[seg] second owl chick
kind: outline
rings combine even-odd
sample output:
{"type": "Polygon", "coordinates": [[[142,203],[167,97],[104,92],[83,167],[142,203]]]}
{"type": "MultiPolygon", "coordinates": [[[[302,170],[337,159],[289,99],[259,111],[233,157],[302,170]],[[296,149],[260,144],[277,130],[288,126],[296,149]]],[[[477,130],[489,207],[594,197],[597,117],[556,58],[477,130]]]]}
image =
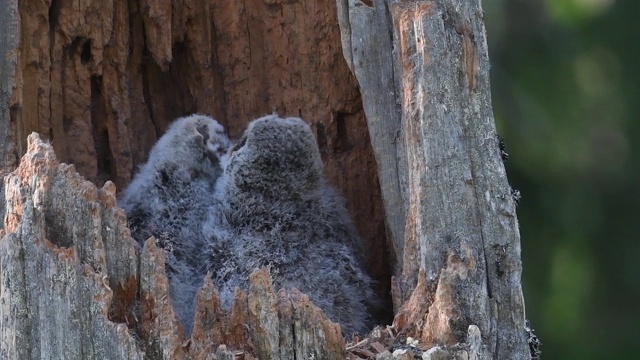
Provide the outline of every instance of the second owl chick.
{"type": "Polygon", "coordinates": [[[156,237],[158,245],[165,249],[167,273],[170,283],[170,295],[180,319],[189,334],[192,325],[195,294],[202,281],[202,249],[204,245],[201,230],[214,189],[215,183],[222,171],[221,164],[225,162],[227,150],[231,143],[223,127],[217,121],[207,116],[198,114],[176,119],[151,150],[147,164],[143,165],[120,197],[119,204],[126,212],[133,237],[141,244],[150,236],[156,237]]]}
{"type": "Polygon", "coordinates": [[[208,241],[208,265],[215,283],[220,290],[223,306],[230,307],[236,285],[247,291],[249,274],[262,266],[269,268],[276,288],[297,288],[304,293],[334,321],[340,323],[345,334],[367,331],[372,324],[369,311],[377,302],[372,286],[372,281],[362,269],[362,247],[359,236],[342,200],[326,182],[318,147],[311,128],[300,118],[280,118],[276,115],[269,115],[251,122],[244,135],[231,150],[227,165],[218,183],[216,195],[220,203],[212,208],[210,216],[203,229],[208,241]]]}
{"type": "Polygon", "coordinates": [[[221,163],[226,162],[226,153],[231,143],[223,127],[216,121],[208,116],[196,114],[175,120],[151,150],[148,161],[140,169],[122,195],[119,201],[119,205],[129,212],[138,210],[150,213],[163,212],[170,208],[175,209],[175,193],[194,181],[202,180],[213,184],[222,171],[221,163]]]}

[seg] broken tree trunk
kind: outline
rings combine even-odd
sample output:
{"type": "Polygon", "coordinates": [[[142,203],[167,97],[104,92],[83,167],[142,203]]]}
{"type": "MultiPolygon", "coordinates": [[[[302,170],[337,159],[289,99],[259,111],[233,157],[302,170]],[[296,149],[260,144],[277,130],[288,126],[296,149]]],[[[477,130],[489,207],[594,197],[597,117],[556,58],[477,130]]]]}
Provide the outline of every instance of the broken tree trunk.
{"type": "Polygon", "coordinates": [[[464,342],[470,325],[476,325],[482,340],[481,358],[500,359],[527,359],[531,357],[527,337],[521,279],[520,239],[514,200],[502,161],[491,107],[488,52],[480,0],[389,1],[338,0],[339,20],[345,57],[360,84],[364,107],[379,169],[387,223],[400,258],[401,270],[394,277],[395,326],[406,331],[426,343],[450,345],[464,342]]]}
{"type": "Polygon", "coordinates": [[[0,359],[144,359],[180,359],[231,358],[239,354],[245,359],[309,358],[324,359],[346,358],[346,348],[339,326],[327,320],[321,311],[297,290],[275,292],[266,270],[253,273],[248,294],[238,291],[231,313],[221,311],[219,297],[210,280],[206,280],[197,297],[196,320],[191,338],[186,338],[170,303],[163,251],[155,246],[155,238],[148,239],[142,250],[130,236],[123,211],[116,206],[114,185],[109,180],[100,190],[76,172],[73,165],[58,164],[52,146],[35,134],[29,136],[28,151],[17,169],[5,177],[5,195],[4,222],[0,244],[0,359]]]}
{"type": "Polygon", "coordinates": [[[5,218],[0,233],[0,358],[167,358],[263,358],[401,358],[408,353],[392,355],[383,345],[411,336],[420,340],[410,351],[423,352],[424,359],[528,359],[520,276],[519,240],[514,205],[499,154],[490,105],[486,43],[478,1],[403,2],[338,0],[307,2],[249,0],[241,3],[216,0],[185,2],[158,0],[127,1],[0,1],[0,174],[8,173],[0,186],[0,214],[5,218]],[[274,290],[265,271],[255,272],[248,293],[237,292],[234,308],[228,314],[220,309],[218,294],[209,280],[199,292],[193,335],[186,339],[169,302],[162,252],[150,238],[141,249],[131,238],[122,211],[115,206],[115,184],[122,189],[172,118],[194,112],[209,113],[221,121],[236,138],[249,120],[272,111],[304,117],[314,127],[329,177],[342,191],[371,252],[368,266],[383,297],[389,293],[394,266],[394,327],[374,331],[369,339],[347,346],[338,329],[300,292],[274,290]]]}

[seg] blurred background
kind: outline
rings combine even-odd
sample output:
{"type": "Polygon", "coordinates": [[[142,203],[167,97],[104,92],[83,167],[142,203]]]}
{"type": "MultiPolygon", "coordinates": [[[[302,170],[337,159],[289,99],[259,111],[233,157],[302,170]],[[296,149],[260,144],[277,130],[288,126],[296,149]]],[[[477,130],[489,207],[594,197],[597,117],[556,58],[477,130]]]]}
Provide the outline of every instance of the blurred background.
{"type": "Polygon", "coordinates": [[[510,183],[523,194],[518,210],[522,239],[523,277],[527,316],[542,342],[542,359],[638,359],[640,347],[640,223],[635,209],[640,202],[638,143],[633,139],[640,134],[640,0],[483,0],[492,68],[493,103],[499,134],[504,138],[510,158],[506,163],[510,183]]]}

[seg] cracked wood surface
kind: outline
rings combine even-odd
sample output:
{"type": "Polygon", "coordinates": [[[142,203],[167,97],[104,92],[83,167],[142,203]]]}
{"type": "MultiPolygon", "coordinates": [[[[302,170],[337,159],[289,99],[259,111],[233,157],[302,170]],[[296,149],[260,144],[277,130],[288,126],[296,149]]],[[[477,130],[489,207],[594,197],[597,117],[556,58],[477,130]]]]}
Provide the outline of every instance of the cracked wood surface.
{"type": "Polygon", "coordinates": [[[197,295],[196,320],[192,337],[187,339],[170,303],[164,265],[164,252],[155,245],[155,239],[149,238],[141,249],[130,236],[123,211],[115,206],[114,185],[109,182],[100,190],[76,172],[73,166],[58,163],[51,145],[43,141],[35,133],[29,136],[28,150],[19,167],[4,178],[5,211],[0,248],[0,359],[189,359],[222,358],[242,354],[245,359],[292,358],[346,359],[346,347],[339,326],[331,321],[303,294],[294,289],[275,291],[268,272],[263,269],[253,273],[248,293],[237,291],[231,311],[222,311],[218,294],[208,278],[197,295]]]}
{"type": "Polygon", "coordinates": [[[400,256],[401,271],[393,278],[394,304],[397,315],[394,324],[424,342],[448,345],[465,342],[469,325],[476,325],[482,335],[482,347],[478,356],[488,359],[530,359],[526,338],[524,304],[521,283],[520,237],[513,198],[499,150],[490,97],[489,70],[490,66],[480,0],[388,1],[337,0],[338,12],[345,58],[360,84],[364,107],[378,164],[388,226],[400,256]]]}

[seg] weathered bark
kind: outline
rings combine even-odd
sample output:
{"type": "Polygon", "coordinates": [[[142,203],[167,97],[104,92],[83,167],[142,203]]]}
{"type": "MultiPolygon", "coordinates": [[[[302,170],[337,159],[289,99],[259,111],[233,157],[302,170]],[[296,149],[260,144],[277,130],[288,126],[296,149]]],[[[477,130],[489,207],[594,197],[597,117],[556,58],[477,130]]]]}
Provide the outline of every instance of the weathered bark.
{"type": "Polygon", "coordinates": [[[403,212],[404,236],[399,241],[402,269],[394,281],[394,302],[396,309],[403,304],[393,325],[426,343],[450,345],[465,342],[469,325],[477,325],[482,339],[480,358],[503,359],[529,359],[521,280],[520,239],[514,202],[500,154],[490,100],[489,63],[482,11],[479,0],[389,1],[338,0],[343,45],[346,58],[360,83],[365,111],[379,168],[393,170],[380,176],[387,219],[391,231],[400,234],[399,214],[403,212]],[[398,201],[398,183],[407,208],[388,207],[398,201]]]}
{"type": "Polygon", "coordinates": [[[187,339],[170,303],[164,267],[164,254],[150,238],[142,250],[130,236],[123,211],[116,207],[113,183],[107,182],[102,189],[83,179],[72,166],[57,163],[52,146],[32,134],[29,138],[28,151],[17,169],[5,177],[6,205],[0,248],[0,359],[143,359],[143,354],[152,359],[202,359],[217,352],[222,359],[225,352],[217,347],[224,345],[243,354],[245,359],[296,358],[338,359],[346,357],[346,348],[339,326],[327,320],[322,312],[296,290],[275,292],[268,273],[263,269],[253,274],[248,294],[238,293],[231,313],[227,314],[219,308],[219,296],[208,279],[199,293],[193,337],[187,339]]]}

